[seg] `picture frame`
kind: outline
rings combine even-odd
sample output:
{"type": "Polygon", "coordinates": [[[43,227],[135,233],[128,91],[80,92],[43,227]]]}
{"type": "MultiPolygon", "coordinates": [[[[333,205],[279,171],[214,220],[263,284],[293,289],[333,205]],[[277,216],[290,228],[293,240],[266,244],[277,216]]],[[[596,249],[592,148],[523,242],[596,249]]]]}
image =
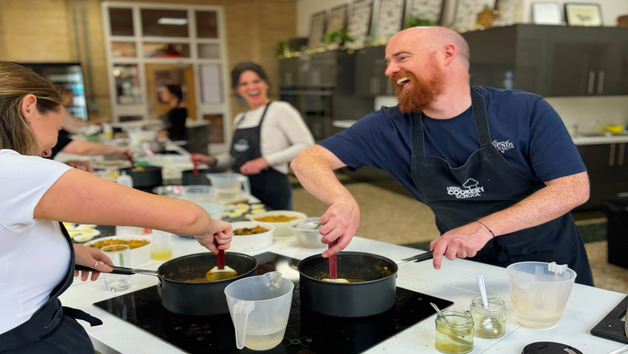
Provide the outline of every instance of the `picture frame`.
{"type": "Polygon", "coordinates": [[[324,45],[323,37],[325,32],[326,11],[323,11],[316,13],[311,16],[310,33],[308,40],[308,48],[318,48],[324,45]]]}
{"type": "Polygon", "coordinates": [[[412,27],[408,20],[412,18],[429,21],[432,25],[441,25],[443,16],[444,0],[408,0],[411,1],[409,12],[404,24],[405,27],[412,27]]]}
{"type": "Polygon", "coordinates": [[[348,34],[354,41],[346,44],[345,46],[350,49],[360,49],[365,47],[366,45],[370,30],[372,16],[373,0],[357,0],[352,3],[351,9],[351,13],[348,24],[348,34]]]}
{"type": "Polygon", "coordinates": [[[377,13],[376,26],[374,32],[375,41],[380,44],[384,44],[395,34],[401,30],[404,18],[405,0],[380,0],[377,13]]]}
{"type": "Polygon", "coordinates": [[[340,6],[335,7],[330,10],[329,17],[327,22],[326,31],[331,31],[329,30],[337,31],[341,30],[346,27],[347,21],[348,6],[349,5],[345,4],[340,6]]]}
{"type": "Polygon", "coordinates": [[[565,19],[568,25],[573,26],[602,26],[602,18],[600,5],[595,3],[565,3],[564,5],[565,19]]]}
{"type": "Polygon", "coordinates": [[[495,9],[495,1],[492,1],[492,7],[490,3],[492,0],[457,0],[453,24],[453,29],[459,32],[463,32],[472,31],[477,29],[477,15],[484,10],[485,6],[489,6],[491,9],[495,9]]]}
{"type": "Polygon", "coordinates": [[[493,23],[493,26],[504,26],[511,25],[523,22],[523,3],[519,0],[496,0],[495,6],[495,10],[499,11],[499,15],[493,23]]]}
{"type": "Polygon", "coordinates": [[[549,2],[541,1],[539,2],[535,2],[531,4],[532,8],[531,14],[532,18],[532,23],[542,25],[561,25],[563,21],[559,2],[549,2]]]}

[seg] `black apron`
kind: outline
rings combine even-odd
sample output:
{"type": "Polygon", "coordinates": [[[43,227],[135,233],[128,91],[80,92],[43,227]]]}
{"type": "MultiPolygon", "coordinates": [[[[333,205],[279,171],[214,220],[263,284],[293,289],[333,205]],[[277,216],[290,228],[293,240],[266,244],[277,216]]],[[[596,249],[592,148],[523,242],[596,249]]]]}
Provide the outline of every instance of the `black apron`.
{"type": "Polygon", "coordinates": [[[71,249],[71,256],[69,269],[64,279],[52,290],[49,300],[38,309],[28,321],[0,335],[0,352],[21,353],[94,353],[94,348],[88,335],[84,329],[75,319],[81,319],[89,322],[92,326],[103,324],[100,320],[80,310],[62,306],[58,298],[73,282],[75,256],[71,240],[64,226],[60,222],[60,227],[71,249]]]}
{"type": "MultiPolygon", "coordinates": [[[[255,175],[249,175],[251,190],[251,194],[257,198],[270,209],[279,210],[290,210],[292,197],[290,184],[286,175],[270,167],[255,175]]],[[[235,160],[232,168],[234,172],[239,172],[242,165],[248,161],[261,157],[261,126],[265,117],[268,108],[272,102],[270,102],[266,105],[258,126],[250,128],[237,128],[237,123],[232,142],[230,154],[235,160]]]]}
{"type": "MultiPolygon", "coordinates": [[[[475,89],[471,89],[472,109],[476,131],[480,144],[480,149],[472,153],[464,165],[453,169],[447,161],[439,157],[425,155],[422,113],[413,115],[413,128],[412,175],[414,183],[423,196],[425,202],[434,212],[438,229],[442,233],[509,207],[543,187],[542,183],[527,180],[511,166],[497,149],[492,146],[484,99],[475,89]]],[[[483,247],[472,260],[504,267],[515,262],[526,261],[554,261],[559,264],[568,264],[570,268],[577,272],[576,282],[588,285],[593,285],[592,275],[585,249],[571,214],[568,213],[547,223],[494,238],[483,247]]]]}

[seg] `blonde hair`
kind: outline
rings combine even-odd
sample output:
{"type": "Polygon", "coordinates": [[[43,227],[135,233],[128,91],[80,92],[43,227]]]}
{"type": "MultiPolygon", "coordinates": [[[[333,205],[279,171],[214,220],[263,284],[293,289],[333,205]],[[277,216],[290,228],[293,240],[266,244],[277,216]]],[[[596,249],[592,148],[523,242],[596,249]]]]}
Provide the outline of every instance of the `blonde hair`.
{"type": "Polygon", "coordinates": [[[25,155],[40,155],[39,146],[34,134],[28,122],[22,113],[21,107],[22,101],[26,95],[33,94],[37,99],[36,108],[42,114],[52,111],[57,112],[61,109],[62,95],[58,88],[31,70],[12,62],[0,61],[0,149],[11,149],[25,155]]]}

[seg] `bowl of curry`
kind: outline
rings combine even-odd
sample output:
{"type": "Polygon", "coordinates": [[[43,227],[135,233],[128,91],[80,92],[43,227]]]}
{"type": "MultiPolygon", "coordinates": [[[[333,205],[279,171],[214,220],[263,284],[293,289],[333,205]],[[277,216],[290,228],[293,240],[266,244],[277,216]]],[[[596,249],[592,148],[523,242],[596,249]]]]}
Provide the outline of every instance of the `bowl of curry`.
{"type": "Polygon", "coordinates": [[[273,237],[275,229],[274,225],[262,225],[261,223],[252,221],[240,221],[232,223],[233,235],[231,243],[230,251],[246,251],[259,250],[271,246],[273,242],[273,237]]]}
{"type": "Polygon", "coordinates": [[[307,216],[305,213],[288,210],[275,210],[255,214],[247,215],[247,218],[252,221],[260,223],[261,226],[267,227],[272,226],[275,228],[274,235],[275,237],[290,236],[294,236],[293,230],[289,227],[302,223],[307,216]]]}
{"type": "Polygon", "coordinates": [[[109,236],[95,239],[84,244],[85,246],[97,248],[99,249],[106,246],[115,245],[128,245],[130,249],[130,267],[136,267],[150,260],[151,258],[151,244],[152,238],[147,236],[127,235],[120,235],[118,236],[109,236]]]}

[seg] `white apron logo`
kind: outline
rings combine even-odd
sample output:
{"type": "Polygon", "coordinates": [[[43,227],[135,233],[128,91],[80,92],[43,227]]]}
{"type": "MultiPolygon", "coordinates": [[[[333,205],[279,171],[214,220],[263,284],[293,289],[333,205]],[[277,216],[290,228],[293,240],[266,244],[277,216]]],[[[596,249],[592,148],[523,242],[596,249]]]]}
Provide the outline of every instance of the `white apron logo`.
{"type": "Polygon", "coordinates": [[[478,181],[472,178],[468,178],[462,186],[466,189],[459,188],[461,187],[453,186],[447,187],[447,191],[448,195],[454,195],[458,199],[463,199],[476,197],[480,197],[482,192],[484,192],[484,188],[480,186],[478,181]]]}
{"type": "Polygon", "coordinates": [[[512,149],[514,149],[514,144],[509,140],[500,142],[495,140],[493,142],[492,140],[492,145],[499,151],[503,154],[506,151],[512,149]]]}
{"type": "Polygon", "coordinates": [[[233,146],[235,151],[239,152],[243,152],[248,150],[249,148],[249,144],[247,140],[245,139],[239,139],[233,146]]]}

